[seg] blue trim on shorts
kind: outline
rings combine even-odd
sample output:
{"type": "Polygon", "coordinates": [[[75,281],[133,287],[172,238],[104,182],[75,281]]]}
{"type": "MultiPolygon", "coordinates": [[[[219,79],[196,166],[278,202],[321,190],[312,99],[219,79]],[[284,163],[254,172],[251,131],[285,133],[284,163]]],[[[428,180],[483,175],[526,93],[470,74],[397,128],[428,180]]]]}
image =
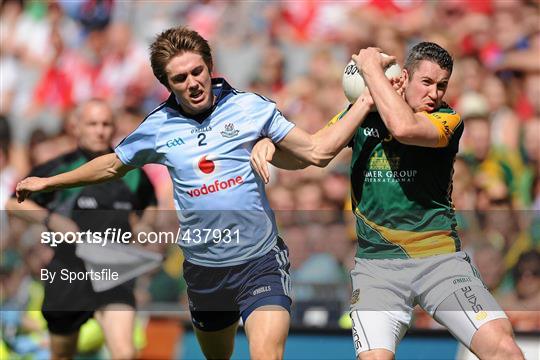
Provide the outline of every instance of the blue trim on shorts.
{"type": "Polygon", "coordinates": [[[267,305],[277,305],[282,307],[290,313],[291,313],[291,305],[292,301],[288,296],[282,295],[276,295],[265,297],[259,300],[252,304],[241,313],[241,315],[244,325],[246,321],[250,314],[258,308],[267,305]]]}

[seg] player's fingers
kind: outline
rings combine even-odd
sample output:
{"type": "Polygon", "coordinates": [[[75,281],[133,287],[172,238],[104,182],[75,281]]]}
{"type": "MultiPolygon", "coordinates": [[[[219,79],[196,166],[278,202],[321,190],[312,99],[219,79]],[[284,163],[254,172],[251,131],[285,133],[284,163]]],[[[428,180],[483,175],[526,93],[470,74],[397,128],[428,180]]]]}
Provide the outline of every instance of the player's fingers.
{"type": "Polygon", "coordinates": [[[405,86],[403,86],[403,82],[402,81],[398,89],[396,90],[397,92],[400,96],[404,94],[403,93],[405,92],[405,86]]]}
{"type": "Polygon", "coordinates": [[[403,82],[402,83],[401,77],[393,77],[389,79],[390,81],[390,82],[395,90],[399,90],[402,86],[403,82]]]}
{"type": "Polygon", "coordinates": [[[396,57],[394,56],[382,56],[382,63],[384,68],[393,64],[396,63],[396,57]]]}
{"type": "Polygon", "coordinates": [[[257,173],[263,180],[266,184],[268,181],[268,176],[266,172],[265,174],[265,165],[264,167],[265,160],[264,159],[266,155],[264,154],[260,154],[258,151],[256,154],[252,155],[251,159],[252,165],[254,169],[257,173]]]}
{"type": "Polygon", "coordinates": [[[23,198],[21,182],[18,182],[16,186],[15,193],[17,200],[19,203],[23,201],[24,200],[23,198]]]}
{"type": "Polygon", "coordinates": [[[399,80],[399,89],[398,87],[397,91],[399,95],[403,95],[405,90],[405,79],[402,77],[400,77],[399,80]]]}
{"type": "Polygon", "coordinates": [[[266,150],[267,150],[266,154],[265,159],[267,162],[271,162],[275,153],[275,147],[273,146],[268,146],[266,150]]]}
{"type": "Polygon", "coordinates": [[[265,184],[269,182],[269,177],[270,175],[268,166],[268,162],[272,160],[273,159],[274,149],[270,146],[266,146],[265,149],[265,156],[261,158],[260,165],[260,170],[263,175],[263,180],[265,184]]]}
{"type": "Polygon", "coordinates": [[[250,158],[251,165],[258,175],[262,177],[262,175],[259,169],[259,163],[258,154],[252,154],[250,158]]]}
{"type": "Polygon", "coordinates": [[[30,192],[26,190],[21,190],[16,193],[17,199],[18,202],[21,203],[29,196],[30,192]]]}

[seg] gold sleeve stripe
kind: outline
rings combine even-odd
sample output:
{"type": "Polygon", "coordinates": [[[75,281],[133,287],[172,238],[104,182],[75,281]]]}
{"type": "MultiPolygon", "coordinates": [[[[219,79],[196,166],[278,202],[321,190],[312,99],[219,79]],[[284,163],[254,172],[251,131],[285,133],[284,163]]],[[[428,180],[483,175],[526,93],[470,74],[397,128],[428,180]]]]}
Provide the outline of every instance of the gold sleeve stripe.
{"type": "Polygon", "coordinates": [[[342,118],[348,110],[349,109],[346,109],[335,115],[325,126],[326,127],[332,126],[334,124],[342,118]]]}
{"type": "Polygon", "coordinates": [[[461,118],[459,114],[455,113],[450,114],[438,112],[432,113],[423,112],[423,114],[436,126],[439,131],[439,139],[436,147],[445,147],[449,144],[450,140],[456,129],[461,123],[461,118]]]}

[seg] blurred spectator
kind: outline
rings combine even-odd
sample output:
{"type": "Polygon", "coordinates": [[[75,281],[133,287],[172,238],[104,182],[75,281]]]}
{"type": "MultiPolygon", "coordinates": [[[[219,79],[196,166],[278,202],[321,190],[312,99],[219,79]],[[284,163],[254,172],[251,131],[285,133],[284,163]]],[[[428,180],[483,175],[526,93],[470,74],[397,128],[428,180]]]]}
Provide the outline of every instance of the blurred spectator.
{"type": "Polygon", "coordinates": [[[145,111],[137,106],[144,106],[145,92],[152,88],[152,85],[157,85],[148,77],[141,76],[148,68],[147,53],[142,45],[133,38],[131,29],[126,23],[112,23],[106,30],[105,36],[106,40],[102,67],[99,73],[100,80],[108,92],[102,96],[112,101],[112,105],[118,108],[129,103],[129,110],[142,112],[145,111]]]}
{"type": "Polygon", "coordinates": [[[463,116],[465,123],[465,129],[462,141],[463,156],[471,168],[474,174],[476,186],[480,189],[489,192],[493,191],[502,193],[500,196],[517,197],[517,189],[519,181],[518,177],[522,174],[523,166],[517,152],[513,152],[508,149],[501,149],[492,146],[491,137],[491,125],[484,105],[477,105],[475,101],[470,104],[462,105],[463,116]],[[504,188],[504,190],[498,190],[504,188]]]}
{"type": "Polygon", "coordinates": [[[0,222],[2,226],[0,230],[0,249],[4,248],[5,244],[1,244],[7,240],[9,232],[8,219],[5,210],[5,205],[15,187],[17,179],[17,174],[15,168],[10,163],[11,133],[9,123],[6,117],[0,114],[0,222]]]}
{"type": "Polygon", "coordinates": [[[478,248],[474,252],[473,261],[480,273],[484,283],[490,292],[492,294],[497,298],[499,298],[501,294],[501,285],[505,271],[502,252],[490,244],[486,244],[478,248]]]}
{"type": "Polygon", "coordinates": [[[79,2],[78,6],[71,9],[75,10],[75,14],[74,14],[81,23],[86,31],[100,30],[106,28],[110,21],[112,15],[113,5],[113,0],[86,0],[79,2]]]}
{"type": "Polygon", "coordinates": [[[510,320],[515,329],[525,331],[536,330],[540,329],[540,253],[536,250],[532,250],[522,254],[513,270],[513,278],[516,285],[515,291],[502,299],[501,304],[507,311],[510,320]]]}
{"type": "Polygon", "coordinates": [[[521,178],[520,193],[521,204],[525,207],[529,207],[534,204],[534,209],[539,210],[540,208],[540,189],[538,179],[540,175],[540,117],[534,117],[523,126],[523,149],[522,154],[526,168],[521,178]]]}

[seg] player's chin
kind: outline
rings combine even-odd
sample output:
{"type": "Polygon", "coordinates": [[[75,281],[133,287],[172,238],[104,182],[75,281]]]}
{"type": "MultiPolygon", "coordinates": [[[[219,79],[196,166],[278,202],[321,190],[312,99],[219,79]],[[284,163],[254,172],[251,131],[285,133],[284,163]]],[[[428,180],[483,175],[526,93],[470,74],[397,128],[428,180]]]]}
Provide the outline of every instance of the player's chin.
{"type": "Polygon", "coordinates": [[[208,98],[206,96],[205,98],[200,100],[201,101],[191,101],[191,106],[195,113],[207,110],[211,105],[211,104],[208,98]]]}

